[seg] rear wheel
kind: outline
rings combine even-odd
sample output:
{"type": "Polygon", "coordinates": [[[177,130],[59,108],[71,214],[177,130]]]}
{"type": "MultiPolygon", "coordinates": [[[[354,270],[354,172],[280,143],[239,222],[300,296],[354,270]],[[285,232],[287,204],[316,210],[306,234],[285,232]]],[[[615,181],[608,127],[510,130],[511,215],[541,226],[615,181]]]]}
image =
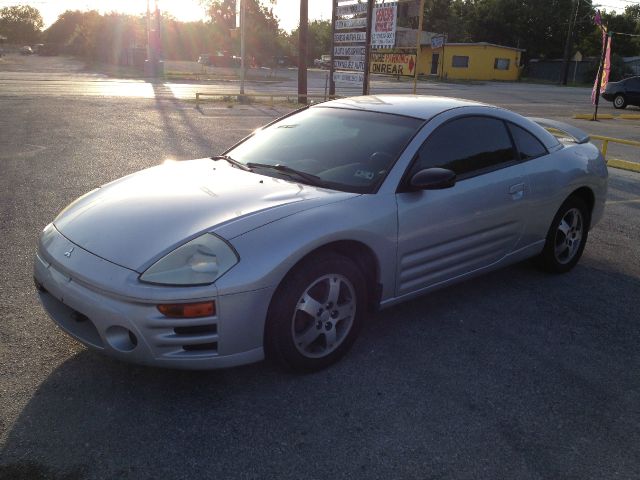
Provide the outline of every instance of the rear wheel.
{"type": "Polygon", "coordinates": [[[333,253],[327,253],[308,259],[295,268],[285,279],[276,292],[269,309],[265,337],[265,344],[267,355],[289,370],[307,372],[319,370],[332,364],[342,357],[353,343],[361,327],[366,311],[366,299],[367,291],[364,276],[355,264],[347,258],[333,253]]]}
{"type": "Polygon", "coordinates": [[[625,97],[621,94],[617,94],[614,98],[613,102],[614,108],[619,109],[623,109],[626,107],[627,103],[625,97]]]}
{"type": "Polygon", "coordinates": [[[586,244],[590,222],[590,212],[584,201],[576,196],[568,198],[559,209],[549,229],[543,251],[537,259],[537,263],[545,270],[554,273],[565,273],[572,269],[580,259],[586,244]]]}

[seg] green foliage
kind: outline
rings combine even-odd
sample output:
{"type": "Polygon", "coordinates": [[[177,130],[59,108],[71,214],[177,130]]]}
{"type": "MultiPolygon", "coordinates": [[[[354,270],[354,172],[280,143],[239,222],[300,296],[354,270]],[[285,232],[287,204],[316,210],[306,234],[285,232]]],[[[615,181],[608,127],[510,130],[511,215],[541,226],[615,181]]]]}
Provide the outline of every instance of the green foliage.
{"type": "MultiPolygon", "coordinates": [[[[478,42],[483,41],[525,49],[527,58],[559,58],[563,56],[569,21],[575,21],[572,54],[579,49],[586,56],[598,56],[601,50],[601,39],[598,28],[593,22],[595,10],[590,0],[580,0],[576,16],[573,11],[574,0],[426,0],[425,5],[425,30],[447,34],[449,42],[478,42]]],[[[602,16],[604,23],[609,25],[610,31],[634,34],[640,33],[640,5],[630,5],[621,14],[604,12],[602,16]]],[[[621,56],[640,55],[640,40],[636,37],[617,35],[614,38],[614,51],[621,56]]],[[[414,27],[415,19],[411,19],[409,26],[414,27]]]]}
{"type": "Polygon", "coordinates": [[[37,42],[40,37],[41,30],[43,27],[43,20],[39,10],[30,6],[11,6],[0,9],[0,34],[7,37],[8,42],[18,44],[28,44],[37,42]]]}
{"type": "MultiPolygon", "coordinates": [[[[279,48],[278,34],[279,35],[278,21],[270,7],[262,5],[259,0],[245,0],[245,46],[247,55],[252,59],[252,63],[262,65],[271,63],[274,56],[278,54],[279,48]]],[[[207,10],[211,20],[210,24],[212,28],[212,43],[207,52],[225,51],[235,55],[240,55],[240,31],[235,31],[232,19],[235,19],[235,0],[206,0],[202,2],[207,6],[207,10]]]]}
{"type": "Polygon", "coordinates": [[[164,59],[173,60],[196,60],[200,54],[207,53],[212,53],[212,47],[215,43],[214,37],[211,26],[203,22],[181,22],[174,19],[164,17],[161,32],[164,59]]]}
{"type": "Polygon", "coordinates": [[[59,46],[62,51],[84,57],[88,60],[116,64],[121,63],[127,49],[145,47],[146,41],[145,19],[141,16],[135,16],[113,13],[102,15],[95,11],[67,11],[59,16],[58,20],[45,31],[46,42],[59,46]]]}
{"type": "MultiPolygon", "coordinates": [[[[307,54],[306,65],[313,65],[314,59],[318,59],[324,54],[329,54],[331,51],[331,22],[328,20],[325,21],[315,20],[308,25],[308,35],[307,54]]],[[[292,58],[298,58],[298,49],[299,29],[295,28],[286,38],[286,41],[283,46],[284,53],[292,58]]]]}

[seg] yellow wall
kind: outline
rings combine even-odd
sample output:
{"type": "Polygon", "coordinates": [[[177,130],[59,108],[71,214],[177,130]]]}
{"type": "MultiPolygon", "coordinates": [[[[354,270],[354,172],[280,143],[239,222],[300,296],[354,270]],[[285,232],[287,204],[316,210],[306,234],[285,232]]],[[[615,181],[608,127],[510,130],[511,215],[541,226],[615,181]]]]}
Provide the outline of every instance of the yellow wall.
{"type": "Polygon", "coordinates": [[[466,44],[468,45],[444,45],[444,67],[442,63],[442,48],[432,50],[430,46],[422,46],[418,74],[431,75],[432,59],[432,53],[440,53],[437,76],[450,79],[487,80],[518,80],[521,51],[508,48],[490,45],[466,44]],[[468,68],[458,68],[452,66],[452,60],[454,56],[469,56],[468,68]],[[495,58],[509,59],[509,70],[494,69],[495,58]]]}

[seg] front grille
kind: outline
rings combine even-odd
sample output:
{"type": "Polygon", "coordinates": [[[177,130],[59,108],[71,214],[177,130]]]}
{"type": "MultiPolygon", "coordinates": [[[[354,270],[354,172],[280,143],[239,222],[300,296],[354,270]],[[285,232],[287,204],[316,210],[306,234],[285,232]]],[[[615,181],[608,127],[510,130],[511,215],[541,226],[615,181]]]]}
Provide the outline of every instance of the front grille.
{"type": "Polygon", "coordinates": [[[45,289],[41,287],[39,290],[40,297],[42,302],[50,316],[66,331],[84,343],[91,346],[102,349],[104,345],[96,327],[89,317],[75,310],[67,305],[62,301],[52,295],[45,289]]]}
{"type": "Polygon", "coordinates": [[[147,320],[147,326],[150,330],[150,336],[155,348],[161,355],[173,358],[182,356],[186,357],[218,355],[218,333],[217,316],[194,318],[173,318],[160,315],[155,315],[147,320]]]}
{"type": "Polygon", "coordinates": [[[180,327],[175,327],[174,332],[179,335],[186,335],[209,334],[217,334],[217,324],[209,324],[207,325],[203,325],[180,327]]]}
{"type": "Polygon", "coordinates": [[[211,343],[196,344],[188,345],[184,345],[183,348],[186,351],[216,351],[217,353],[217,342],[213,342],[211,343]]]}

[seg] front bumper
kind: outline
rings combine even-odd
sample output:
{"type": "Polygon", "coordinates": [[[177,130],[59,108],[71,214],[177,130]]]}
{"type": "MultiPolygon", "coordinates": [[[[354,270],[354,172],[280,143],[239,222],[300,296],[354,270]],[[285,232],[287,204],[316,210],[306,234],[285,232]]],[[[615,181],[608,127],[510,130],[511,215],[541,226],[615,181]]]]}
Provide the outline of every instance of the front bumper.
{"type": "Polygon", "coordinates": [[[106,261],[73,244],[58,232],[49,232],[46,243],[41,242],[34,266],[34,276],[41,302],[49,315],[64,331],[88,347],[124,361],[153,366],[192,369],[209,369],[230,367],[259,361],[264,358],[263,335],[267,309],[274,289],[270,288],[228,295],[218,295],[216,287],[211,285],[205,298],[202,288],[176,287],[155,287],[140,298],[123,295],[122,289],[137,278],[137,273],[106,261]],[[159,303],[193,302],[213,299],[217,303],[215,316],[188,319],[164,317],[156,308],[159,303]],[[106,288],[105,282],[113,282],[113,288],[106,288]],[[69,258],[64,254],[74,248],[69,258]]]}

